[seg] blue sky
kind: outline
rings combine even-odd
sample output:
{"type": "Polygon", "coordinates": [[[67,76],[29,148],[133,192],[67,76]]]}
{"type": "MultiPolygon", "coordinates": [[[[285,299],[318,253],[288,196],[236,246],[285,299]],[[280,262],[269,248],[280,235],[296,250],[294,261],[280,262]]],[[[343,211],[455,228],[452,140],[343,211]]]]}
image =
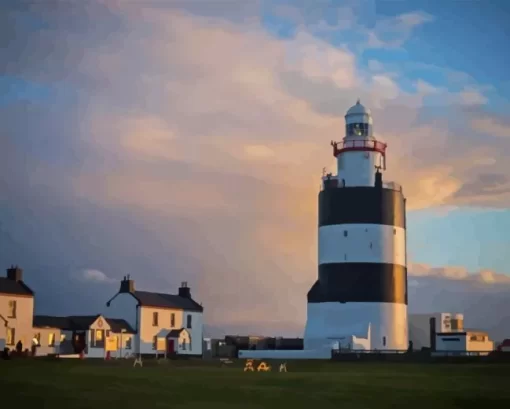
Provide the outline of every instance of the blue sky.
{"type": "Polygon", "coordinates": [[[41,295],[38,307],[49,313],[65,308],[71,313],[84,313],[80,305],[102,305],[102,298],[110,298],[119,278],[131,273],[140,289],[174,289],[184,278],[208,308],[208,321],[218,325],[248,325],[269,330],[265,315],[294,328],[301,328],[305,310],[305,294],[316,277],[316,223],[317,189],[323,167],[333,163],[329,141],[343,138],[343,113],[359,98],[373,110],[376,134],[389,143],[387,179],[401,183],[408,199],[409,273],[422,283],[412,300],[412,310],[451,308],[467,312],[476,301],[500,289],[502,300],[510,294],[506,288],[510,218],[510,169],[505,152],[510,152],[510,74],[508,70],[509,4],[493,1],[490,7],[467,1],[265,1],[211,4],[202,1],[125,3],[108,6],[104,2],[37,4],[11,2],[7,12],[0,16],[1,60],[8,62],[0,79],[0,121],[3,125],[0,182],[5,194],[0,206],[5,217],[0,220],[0,264],[20,263],[41,295]],[[452,281],[449,274],[463,267],[474,274],[452,281]],[[453,302],[447,290],[451,285],[458,297],[453,302]],[[252,311],[262,296],[265,301],[260,310],[252,311]]]}

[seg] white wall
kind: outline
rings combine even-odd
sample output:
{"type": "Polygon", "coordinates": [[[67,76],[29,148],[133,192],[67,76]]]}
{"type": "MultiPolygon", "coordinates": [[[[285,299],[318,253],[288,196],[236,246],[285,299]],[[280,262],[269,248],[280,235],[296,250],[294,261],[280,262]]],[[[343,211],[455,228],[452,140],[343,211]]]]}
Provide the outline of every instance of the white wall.
{"type": "Polygon", "coordinates": [[[106,331],[111,331],[111,327],[105,319],[104,316],[99,316],[96,320],[89,328],[86,334],[87,340],[87,349],[86,358],[104,358],[106,353],[105,351],[106,341],[106,331]],[[103,330],[103,346],[97,347],[92,343],[92,332],[98,330],[103,330]],[[98,325],[101,320],[102,325],[98,325]]]}
{"type": "Polygon", "coordinates": [[[343,224],[339,225],[320,226],[318,237],[319,264],[332,263],[359,262],[397,264],[402,266],[406,265],[405,229],[398,227],[385,225],[367,224],[343,224]]]}
{"type": "Polygon", "coordinates": [[[371,151],[347,151],[337,155],[337,166],[339,186],[342,186],[342,179],[345,180],[345,187],[364,186],[375,186],[375,175],[376,171],[375,166],[381,166],[383,162],[382,160],[382,156],[379,152],[371,151]]]}
{"type": "Polygon", "coordinates": [[[480,336],[482,334],[470,333],[468,331],[466,339],[467,351],[472,352],[489,352],[494,350],[494,342],[490,340],[487,334],[483,334],[484,341],[472,340],[471,337],[476,335],[480,336]]]}
{"type": "Polygon", "coordinates": [[[183,327],[190,333],[191,341],[191,349],[187,348],[187,351],[179,351],[180,354],[191,355],[202,355],[203,347],[203,313],[197,312],[191,312],[183,311],[183,327]],[[192,328],[190,329],[186,327],[187,322],[187,318],[188,314],[192,316],[192,328]]]}
{"type": "MultiPolygon", "coordinates": [[[[314,350],[240,350],[237,356],[241,359],[331,359],[332,354],[331,349],[325,348],[314,350]]],[[[279,368],[273,368],[273,370],[277,369],[279,368]]]]}
{"type": "Polygon", "coordinates": [[[40,345],[36,349],[36,356],[44,356],[50,354],[55,354],[59,353],[60,349],[60,344],[61,330],[57,328],[41,328],[33,327],[33,334],[40,334],[40,345]],[[53,334],[55,342],[53,346],[50,346],[49,342],[50,340],[50,334],[53,334]]]}
{"type": "Polygon", "coordinates": [[[370,349],[408,350],[407,308],[406,304],[386,303],[347,303],[329,302],[327,303],[308,303],[307,310],[307,319],[304,337],[304,349],[313,349],[330,347],[332,340],[347,337],[358,336],[364,338],[370,325],[370,349]],[[383,337],[386,337],[386,345],[383,345],[383,337]]]}
{"type": "Polygon", "coordinates": [[[467,350],[466,337],[464,334],[452,334],[450,335],[444,335],[436,336],[436,351],[439,352],[447,351],[452,352],[464,352],[467,350]]]}
{"type": "MultiPolygon", "coordinates": [[[[13,351],[17,342],[21,339],[23,346],[23,350],[31,348],[31,341],[33,337],[33,326],[34,298],[31,296],[24,296],[9,294],[0,294],[0,315],[6,319],[8,323],[8,327],[3,327],[0,334],[4,334],[5,344],[7,343],[7,328],[13,328],[15,332],[15,339],[13,345],[4,345],[13,351]],[[16,301],[16,317],[9,317],[9,301],[16,301]]],[[[0,319],[0,326],[4,326],[4,320],[0,319]]]]}
{"type": "Polygon", "coordinates": [[[184,328],[190,333],[191,341],[191,350],[179,351],[177,352],[187,355],[202,355],[203,323],[203,314],[198,312],[190,312],[176,309],[172,309],[148,307],[142,307],[140,310],[140,350],[142,354],[151,354],[155,353],[153,346],[153,337],[157,335],[161,330],[172,329],[179,329],[184,328]],[[158,325],[153,327],[153,313],[158,312],[158,325]],[[187,329],[187,316],[192,315],[192,329],[187,329]],[[172,313],[175,313],[175,326],[170,326],[172,313]]]}

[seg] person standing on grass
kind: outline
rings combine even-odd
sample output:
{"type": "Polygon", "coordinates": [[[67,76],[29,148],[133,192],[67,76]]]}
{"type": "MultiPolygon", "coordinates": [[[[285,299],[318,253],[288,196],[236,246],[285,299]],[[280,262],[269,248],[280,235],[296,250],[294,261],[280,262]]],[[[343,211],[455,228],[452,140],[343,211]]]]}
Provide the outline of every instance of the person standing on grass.
{"type": "Polygon", "coordinates": [[[16,351],[18,355],[21,355],[23,350],[23,345],[21,340],[20,339],[16,345],[16,351]]]}
{"type": "Polygon", "coordinates": [[[36,349],[39,343],[38,339],[34,336],[32,340],[31,355],[34,356],[36,355],[36,349]]]}

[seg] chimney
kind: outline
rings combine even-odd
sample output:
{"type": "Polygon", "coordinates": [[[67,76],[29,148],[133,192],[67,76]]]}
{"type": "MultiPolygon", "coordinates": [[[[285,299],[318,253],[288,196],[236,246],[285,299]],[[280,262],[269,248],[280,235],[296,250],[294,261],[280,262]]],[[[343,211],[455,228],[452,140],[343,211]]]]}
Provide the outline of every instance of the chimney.
{"type": "Polygon", "coordinates": [[[131,279],[129,274],[128,276],[124,276],[122,281],[121,281],[119,293],[134,293],[135,291],[135,287],[134,280],[131,279]]]}
{"type": "Polygon", "coordinates": [[[23,271],[22,269],[17,266],[15,266],[11,265],[11,267],[7,269],[7,277],[10,281],[11,280],[18,282],[22,281],[23,271]]]}
{"type": "Polygon", "coordinates": [[[188,287],[187,282],[182,282],[180,287],[178,293],[179,296],[185,298],[191,298],[190,288],[188,287]]]}

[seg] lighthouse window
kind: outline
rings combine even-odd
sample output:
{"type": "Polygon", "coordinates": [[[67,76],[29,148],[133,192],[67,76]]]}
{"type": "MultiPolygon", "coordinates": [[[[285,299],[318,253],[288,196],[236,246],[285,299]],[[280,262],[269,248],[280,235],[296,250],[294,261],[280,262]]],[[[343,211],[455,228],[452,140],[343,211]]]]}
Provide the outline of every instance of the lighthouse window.
{"type": "Polygon", "coordinates": [[[347,237],[348,233],[347,231],[344,231],[344,237],[347,237]]]}
{"type": "Polygon", "coordinates": [[[347,124],[346,129],[347,136],[368,136],[369,134],[369,127],[370,125],[366,123],[354,123],[352,124],[347,124]]]}
{"type": "Polygon", "coordinates": [[[386,338],[384,335],[383,340],[383,346],[386,346],[386,338]]]}

